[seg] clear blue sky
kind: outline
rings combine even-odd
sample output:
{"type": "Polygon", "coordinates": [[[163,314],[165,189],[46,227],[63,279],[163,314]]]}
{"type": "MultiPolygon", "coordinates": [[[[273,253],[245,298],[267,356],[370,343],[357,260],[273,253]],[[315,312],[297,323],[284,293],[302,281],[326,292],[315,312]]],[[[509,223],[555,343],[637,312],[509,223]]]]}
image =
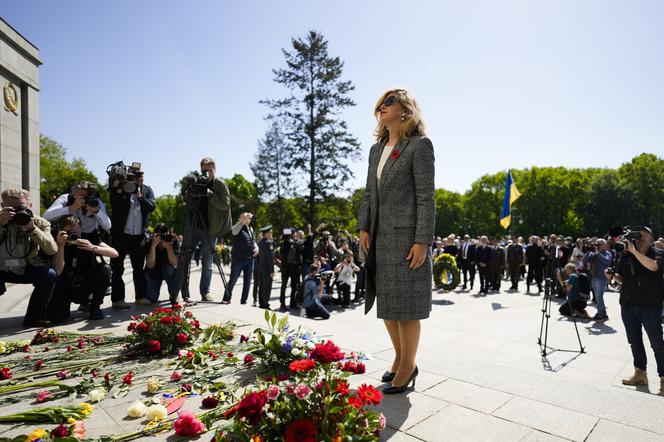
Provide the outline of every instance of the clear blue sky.
{"type": "Polygon", "coordinates": [[[478,176],[509,168],[562,165],[572,167],[616,167],[643,151],[664,155],[664,1],[557,0],[553,1],[280,1],[102,1],[2,0],[0,15],[38,47],[44,62],[41,72],[41,131],[63,143],[73,156],[83,156],[100,179],[105,179],[105,165],[118,160],[143,162],[147,181],[158,195],[173,192],[173,183],[188,170],[196,169],[201,156],[214,156],[221,176],[239,173],[251,178],[249,163],[266,128],[261,98],[282,96],[286,91],[272,81],[271,68],[283,66],[282,48],[289,46],[291,37],[304,35],[309,29],[321,30],[329,40],[329,51],[345,60],[345,78],[354,81],[356,106],[343,115],[362,144],[364,160],[350,166],[357,177],[353,187],[364,185],[366,160],[375,124],[371,110],[378,95],[390,85],[409,87],[420,103],[436,150],[436,186],[464,192],[478,176]]]}

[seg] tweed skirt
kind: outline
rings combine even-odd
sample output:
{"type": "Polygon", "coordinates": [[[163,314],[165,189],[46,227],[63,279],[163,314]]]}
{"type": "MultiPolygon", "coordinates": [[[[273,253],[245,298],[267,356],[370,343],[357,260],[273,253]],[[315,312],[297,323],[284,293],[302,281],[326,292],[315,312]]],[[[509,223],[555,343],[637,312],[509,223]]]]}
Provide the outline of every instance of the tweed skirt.
{"type": "Polygon", "coordinates": [[[416,320],[428,318],[432,308],[432,260],[430,247],[428,247],[428,256],[422,266],[415,270],[409,269],[410,261],[406,259],[414,242],[415,232],[415,227],[391,227],[383,228],[379,226],[374,237],[373,245],[376,255],[375,287],[376,295],[377,317],[381,319],[394,320],[416,320]]]}

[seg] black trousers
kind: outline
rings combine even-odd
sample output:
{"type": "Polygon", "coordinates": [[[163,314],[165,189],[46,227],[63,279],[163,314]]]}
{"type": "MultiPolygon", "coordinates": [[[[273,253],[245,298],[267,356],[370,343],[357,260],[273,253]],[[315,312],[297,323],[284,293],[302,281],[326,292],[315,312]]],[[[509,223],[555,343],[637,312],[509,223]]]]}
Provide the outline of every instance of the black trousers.
{"type": "Polygon", "coordinates": [[[460,259],[461,267],[463,274],[463,284],[465,288],[468,282],[468,275],[470,278],[470,283],[471,289],[474,285],[475,273],[475,264],[467,259],[460,259]]]}
{"type": "Polygon", "coordinates": [[[542,286],[543,276],[543,268],[541,265],[528,265],[527,284],[528,288],[532,283],[534,279],[538,287],[541,291],[542,286]]]}
{"type": "Polygon", "coordinates": [[[479,277],[480,281],[480,291],[484,292],[488,291],[489,280],[488,270],[489,270],[488,266],[478,266],[479,277]]]}
{"type": "Polygon", "coordinates": [[[509,270],[509,274],[512,286],[514,287],[518,287],[518,283],[520,279],[520,265],[516,264],[517,265],[510,265],[509,270]]]}
{"type": "Polygon", "coordinates": [[[269,303],[272,287],[273,281],[269,273],[264,273],[260,272],[259,292],[258,299],[260,308],[269,308],[269,303]]]}
{"type": "Polygon", "coordinates": [[[349,284],[342,282],[338,282],[337,285],[338,293],[339,297],[339,301],[341,305],[346,307],[350,305],[350,297],[351,287],[349,284]]]}
{"type": "Polygon", "coordinates": [[[146,278],[144,269],[146,252],[144,235],[130,235],[123,233],[113,238],[113,246],[118,251],[119,257],[111,259],[112,278],[111,282],[112,290],[112,294],[111,298],[112,302],[121,301],[125,301],[125,284],[122,278],[124,271],[124,262],[127,254],[129,254],[133,273],[133,281],[135,292],[135,299],[145,298],[146,288],[146,278]]]}
{"type": "Polygon", "coordinates": [[[47,318],[53,322],[61,322],[65,320],[70,316],[71,302],[82,305],[90,305],[91,310],[99,308],[102,303],[107,289],[111,282],[111,268],[109,264],[103,263],[98,263],[92,267],[86,275],[79,275],[72,272],[61,275],[57,279],[53,294],[48,304],[47,311],[47,318]]]}
{"type": "Polygon", "coordinates": [[[299,284],[300,274],[300,266],[297,264],[287,264],[282,267],[281,278],[281,282],[280,301],[281,305],[286,305],[285,294],[287,289],[289,278],[291,282],[290,307],[294,307],[296,304],[296,295],[299,284]]]}
{"type": "Polygon", "coordinates": [[[254,304],[258,300],[260,291],[259,289],[261,282],[261,277],[258,262],[256,261],[254,262],[253,275],[253,281],[254,285],[252,291],[253,300],[254,304]]]}

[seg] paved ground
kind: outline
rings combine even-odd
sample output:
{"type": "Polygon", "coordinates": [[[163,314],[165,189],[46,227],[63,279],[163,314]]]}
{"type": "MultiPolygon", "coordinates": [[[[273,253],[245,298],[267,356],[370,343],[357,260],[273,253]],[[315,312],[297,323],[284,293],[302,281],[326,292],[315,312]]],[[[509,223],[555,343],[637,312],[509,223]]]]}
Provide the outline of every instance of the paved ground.
{"type": "MultiPolygon", "coordinates": [[[[405,395],[387,396],[379,408],[387,417],[389,427],[382,440],[403,441],[462,441],[466,440],[525,441],[587,440],[592,441],[637,441],[664,440],[664,398],[654,395],[660,389],[652,352],[647,353],[652,364],[648,369],[651,386],[639,390],[621,385],[620,379],[632,373],[631,356],[620,319],[616,293],[606,294],[610,321],[603,323],[585,321],[578,324],[586,354],[558,351],[543,359],[540,354],[537,339],[540,333],[542,298],[534,294],[525,294],[523,282],[521,291],[480,296],[475,292],[434,293],[434,306],[430,319],[423,322],[422,337],[418,360],[420,370],[416,390],[405,395]]],[[[381,374],[389,367],[393,355],[388,336],[374,312],[364,316],[362,304],[343,312],[335,311],[329,321],[313,320],[292,315],[291,322],[308,326],[347,350],[361,350],[371,355],[366,375],[354,379],[355,384],[369,381],[379,386],[381,374]]],[[[203,322],[211,323],[231,319],[248,327],[263,324],[263,310],[239,303],[241,285],[235,288],[232,304],[202,303],[194,307],[196,316],[203,322]]],[[[27,303],[28,287],[14,286],[0,300],[0,339],[18,339],[31,336],[33,331],[22,330],[19,325],[27,303]]],[[[124,332],[130,314],[146,311],[150,308],[134,306],[130,312],[111,310],[107,300],[107,319],[90,323],[75,313],[74,321],[60,328],[81,332],[110,331],[124,332]]],[[[549,344],[556,348],[577,350],[578,344],[573,324],[559,315],[555,304],[549,329],[549,344]]],[[[124,406],[115,417],[110,410],[109,428],[123,427],[124,406]]],[[[212,293],[218,301],[222,294],[220,278],[214,275],[212,293]]],[[[276,282],[271,305],[277,307],[280,284],[276,282]]],[[[198,284],[200,273],[196,268],[192,273],[192,289],[198,284]]],[[[130,283],[128,289],[129,299],[133,299],[130,283]]],[[[164,286],[161,297],[167,298],[164,286]]]]}

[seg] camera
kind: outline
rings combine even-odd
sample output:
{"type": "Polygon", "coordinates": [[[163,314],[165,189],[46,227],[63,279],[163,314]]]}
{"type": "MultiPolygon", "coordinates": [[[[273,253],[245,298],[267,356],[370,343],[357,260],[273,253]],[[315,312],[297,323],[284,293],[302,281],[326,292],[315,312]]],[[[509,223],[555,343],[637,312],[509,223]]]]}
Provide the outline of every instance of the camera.
{"type": "Polygon", "coordinates": [[[334,276],[334,271],[330,270],[326,270],[328,271],[323,271],[316,274],[316,278],[324,281],[329,279],[334,276]]]}
{"type": "MultiPolygon", "coordinates": [[[[99,207],[99,193],[96,185],[92,183],[87,183],[87,196],[85,200],[85,205],[82,209],[83,213],[87,213],[86,206],[93,207],[99,207]]],[[[72,191],[68,196],[67,202],[66,206],[71,206],[75,202],[75,198],[73,188],[72,191]]]]}
{"type": "Polygon", "coordinates": [[[20,206],[15,208],[14,209],[14,217],[11,222],[19,226],[25,226],[30,223],[33,217],[33,213],[28,207],[24,206],[20,206]]]}
{"type": "Polygon", "coordinates": [[[202,172],[198,171],[192,171],[182,179],[182,193],[187,204],[197,204],[202,198],[207,196],[208,190],[208,176],[206,171],[202,172]]]}
{"type": "Polygon", "coordinates": [[[126,193],[133,194],[138,191],[139,185],[137,181],[142,174],[141,171],[141,163],[134,162],[129,166],[125,165],[122,160],[108,166],[106,170],[109,177],[109,187],[111,187],[115,181],[119,181],[121,190],[126,193]]]}
{"type": "Polygon", "coordinates": [[[75,232],[72,232],[67,234],[67,240],[70,241],[76,241],[81,238],[79,233],[75,232]]]}
{"type": "Polygon", "coordinates": [[[171,233],[170,229],[167,225],[163,223],[159,223],[155,228],[154,231],[154,235],[158,234],[160,235],[160,239],[164,242],[171,242],[175,239],[173,233],[171,233]]]}
{"type": "Polygon", "coordinates": [[[632,230],[628,227],[622,227],[616,226],[618,227],[612,227],[609,231],[609,235],[612,237],[618,237],[622,236],[624,240],[634,242],[642,239],[642,234],[640,230],[632,230]]]}

